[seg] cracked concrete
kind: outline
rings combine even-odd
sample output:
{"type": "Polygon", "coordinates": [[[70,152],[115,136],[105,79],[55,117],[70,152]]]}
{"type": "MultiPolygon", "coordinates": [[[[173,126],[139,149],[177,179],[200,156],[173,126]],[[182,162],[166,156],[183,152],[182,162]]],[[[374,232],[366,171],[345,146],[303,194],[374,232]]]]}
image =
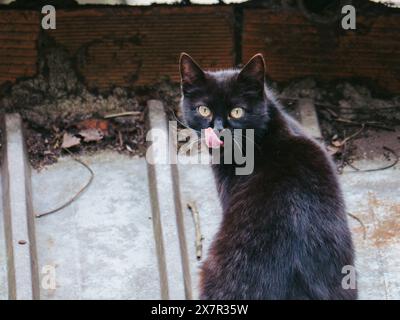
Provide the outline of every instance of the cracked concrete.
{"type": "MultiPolygon", "coordinates": [[[[400,168],[397,166],[387,170],[364,173],[345,173],[341,176],[341,180],[347,205],[348,211],[362,220],[365,226],[365,240],[363,236],[364,231],[359,222],[349,217],[350,224],[356,249],[356,264],[358,275],[360,299],[400,299],[400,197],[399,192],[400,168]]],[[[355,163],[359,167],[377,168],[388,163],[378,159],[373,160],[365,160],[355,163]]]]}

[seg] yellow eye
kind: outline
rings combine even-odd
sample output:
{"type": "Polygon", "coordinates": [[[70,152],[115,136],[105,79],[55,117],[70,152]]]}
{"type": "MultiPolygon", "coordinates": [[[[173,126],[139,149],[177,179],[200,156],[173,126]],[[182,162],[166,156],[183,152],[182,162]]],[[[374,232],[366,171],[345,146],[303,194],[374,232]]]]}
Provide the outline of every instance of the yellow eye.
{"type": "Polygon", "coordinates": [[[198,109],[198,111],[201,116],[207,118],[205,117],[210,117],[211,115],[211,111],[208,107],[204,106],[199,106],[198,109]]]}
{"type": "Polygon", "coordinates": [[[239,119],[239,118],[243,117],[244,113],[244,109],[239,107],[235,107],[237,108],[233,108],[230,113],[230,116],[235,119],[239,119]]]}

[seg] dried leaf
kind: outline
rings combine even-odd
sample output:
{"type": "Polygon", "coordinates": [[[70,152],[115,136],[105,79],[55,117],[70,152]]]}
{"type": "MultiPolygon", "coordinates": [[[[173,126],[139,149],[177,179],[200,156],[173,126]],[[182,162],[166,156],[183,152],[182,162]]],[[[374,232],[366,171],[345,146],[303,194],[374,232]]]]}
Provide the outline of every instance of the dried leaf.
{"type": "Polygon", "coordinates": [[[80,144],[80,138],[75,137],[75,136],[68,133],[64,133],[63,137],[62,148],[69,148],[80,144]]]}
{"type": "Polygon", "coordinates": [[[337,140],[336,141],[332,141],[331,143],[333,146],[338,148],[343,146],[344,142],[345,141],[337,140]]]}
{"type": "Polygon", "coordinates": [[[86,130],[81,130],[79,133],[84,139],[85,142],[99,141],[103,139],[104,135],[99,129],[84,129],[86,130]]]}
{"type": "Polygon", "coordinates": [[[80,122],[76,125],[77,128],[81,130],[96,129],[102,132],[103,135],[107,135],[109,130],[109,121],[105,120],[97,119],[87,119],[80,122]]]}

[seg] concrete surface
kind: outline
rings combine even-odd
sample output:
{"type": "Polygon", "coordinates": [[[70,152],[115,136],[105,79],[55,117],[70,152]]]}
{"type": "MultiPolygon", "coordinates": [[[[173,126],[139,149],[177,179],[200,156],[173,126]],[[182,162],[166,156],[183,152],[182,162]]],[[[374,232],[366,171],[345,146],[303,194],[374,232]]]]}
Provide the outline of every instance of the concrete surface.
{"type": "MultiPolygon", "coordinates": [[[[45,266],[54,266],[56,271],[56,280],[57,286],[55,290],[41,288],[41,299],[160,299],[160,286],[148,190],[146,163],[143,158],[135,159],[115,153],[103,152],[95,155],[81,158],[94,170],[95,177],[89,189],[73,204],[58,212],[35,220],[38,246],[39,271],[43,272],[45,266]]],[[[58,163],[40,172],[33,171],[32,176],[34,207],[36,212],[43,212],[58,206],[73,195],[85,182],[88,177],[87,170],[69,157],[60,159],[58,163]]]]}
{"type": "MultiPolygon", "coordinates": [[[[387,170],[364,173],[345,173],[341,176],[341,180],[347,205],[348,211],[362,220],[366,228],[366,239],[363,238],[363,229],[359,222],[349,217],[351,227],[356,248],[356,265],[359,279],[359,299],[400,299],[400,165],[395,167],[387,170]]],[[[388,164],[387,161],[377,160],[365,160],[354,163],[358,168],[377,168],[388,164]]]]}
{"type": "Polygon", "coordinates": [[[2,180],[3,214],[4,232],[6,245],[7,265],[8,295],[9,299],[19,299],[27,300],[39,298],[39,284],[37,274],[36,245],[34,230],[34,220],[32,212],[30,169],[26,153],[22,127],[22,122],[21,117],[17,114],[6,114],[4,117],[4,132],[5,140],[2,152],[2,180]]]}

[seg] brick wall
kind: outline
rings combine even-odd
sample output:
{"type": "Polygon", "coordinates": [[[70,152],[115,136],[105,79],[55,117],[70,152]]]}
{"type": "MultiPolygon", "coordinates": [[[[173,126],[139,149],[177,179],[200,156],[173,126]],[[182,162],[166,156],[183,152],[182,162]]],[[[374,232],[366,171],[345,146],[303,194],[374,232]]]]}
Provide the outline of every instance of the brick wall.
{"type": "MultiPolygon", "coordinates": [[[[45,33],[66,49],[89,88],[109,89],[113,86],[127,86],[150,83],[165,75],[175,80],[179,79],[177,63],[179,52],[185,51],[192,55],[204,68],[231,67],[235,62],[234,6],[192,6],[186,7],[156,6],[152,7],[121,7],[83,8],[57,11],[57,30],[39,30],[41,15],[33,11],[0,10],[0,85],[6,81],[15,81],[19,78],[34,76],[37,71],[37,44],[40,31],[45,33]]],[[[383,88],[400,94],[400,15],[394,13],[375,17],[357,16],[357,31],[345,31],[338,27],[313,24],[299,13],[276,12],[265,9],[243,8],[241,55],[244,62],[257,52],[264,53],[268,66],[268,74],[273,80],[283,82],[310,75],[329,80],[340,78],[365,78],[373,80],[383,88]]]]}
{"type": "Polygon", "coordinates": [[[8,10],[6,11],[0,11],[0,85],[7,81],[14,81],[20,77],[31,77],[36,73],[37,67],[37,42],[39,31],[39,17],[37,13],[26,11],[14,11],[8,10]]]}
{"type": "Polygon", "coordinates": [[[327,80],[339,78],[367,78],[373,80],[383,88],[400,94],[400,14],[374,17],[357,16],[357,31],[346,31],[339,27],[339,21],[336,28],[331,26],[315,25],[300,14],[288,14],[259,9],[249,9],[244,11],[244,18],[242,48],[242,55],[244,60],[249,59],[255,52],[262,52],[265,56],[268,69],[268,74],[274,81],[286,81],[296,78],[311,75],[327,80]]]}
{"type": "Polygon", "coordinates": [[[89,9],[73,11],[57,11],[57,29],[46,32],[68,50],[71,56],[76,59],[78,69],[84,77],[89,87],[105,89],[111,85],[124,86],[149,83],[156,80],[165,75],[169,75],[176,82],[179,78],[177,62],[181,51],[187,51],[205,67],[231,67],[234,63],[233,30],[233,7],[224,7],[217,10],[213,7],[154,7],[152,8],[123,8],[89,9]]]}

